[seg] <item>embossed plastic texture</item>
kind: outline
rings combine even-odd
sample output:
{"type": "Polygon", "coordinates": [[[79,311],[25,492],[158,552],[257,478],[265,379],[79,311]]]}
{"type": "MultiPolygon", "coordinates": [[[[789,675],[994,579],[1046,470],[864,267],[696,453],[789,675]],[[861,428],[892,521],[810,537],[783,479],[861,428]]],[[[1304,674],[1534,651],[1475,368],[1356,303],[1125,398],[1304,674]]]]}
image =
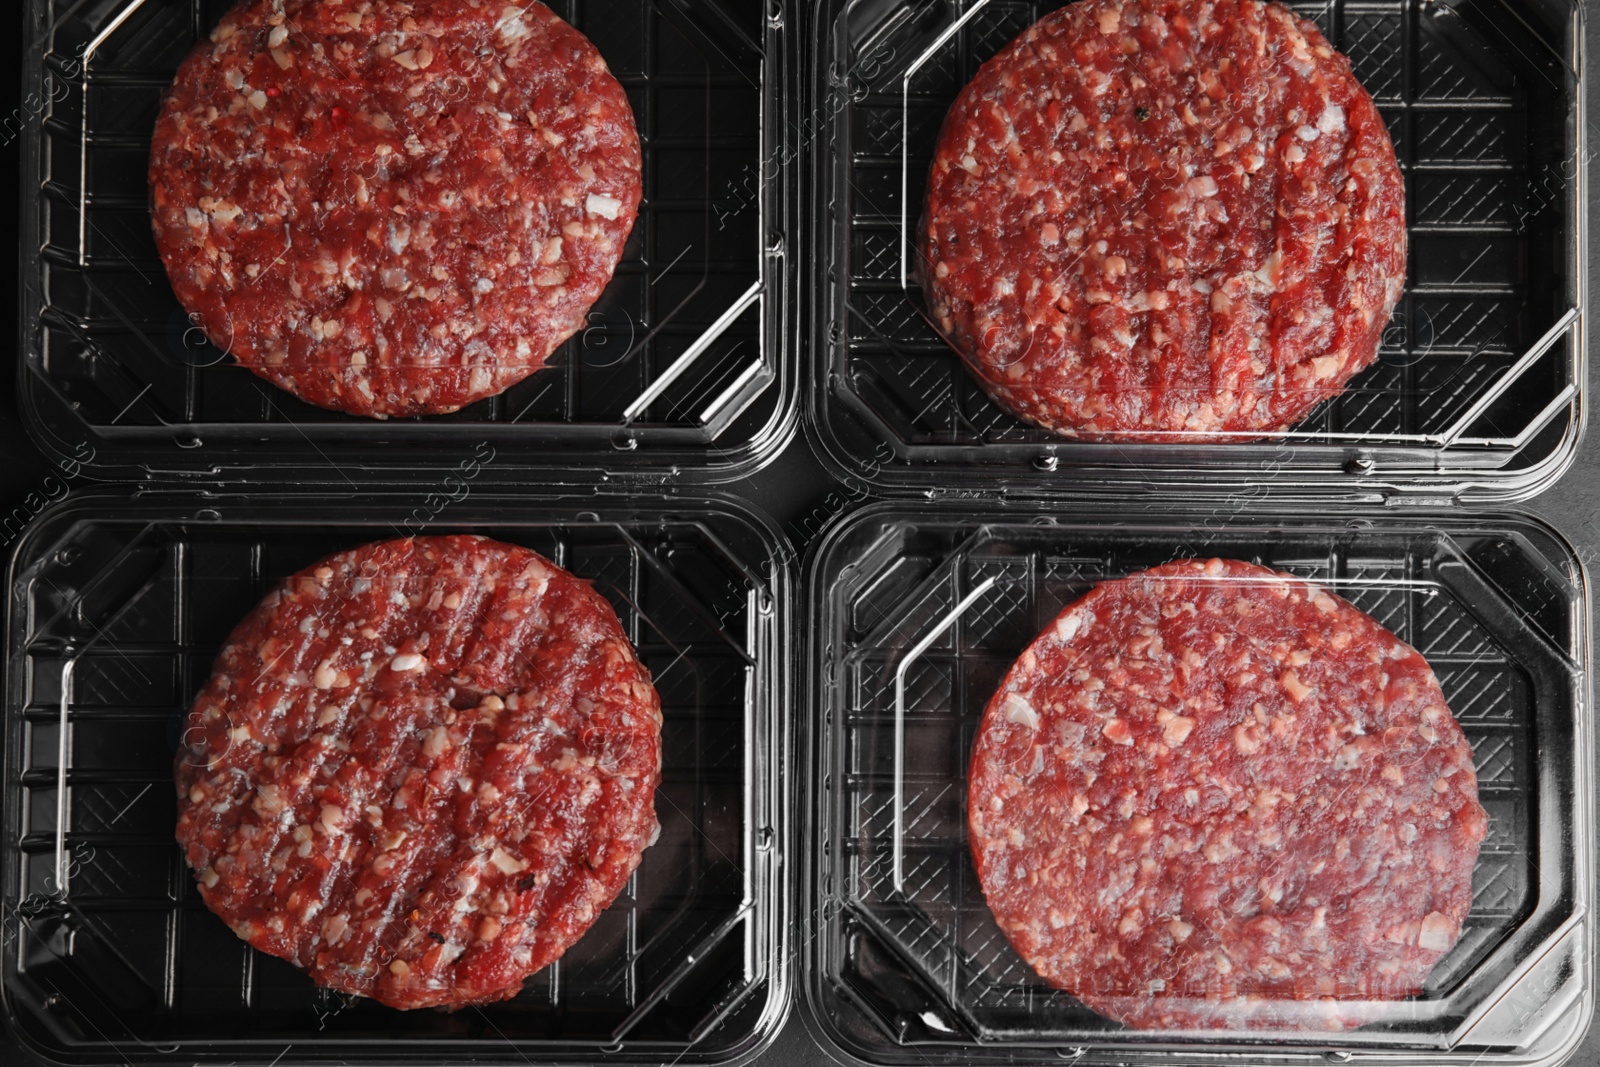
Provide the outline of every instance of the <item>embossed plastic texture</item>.
{"type": "Polygon", "coordinates": [[[1163,526],[1129,514],[1094,523],[1048,520],[951,503],[935,515],[899,504],[874,505],[835,525],[811,563],[814,713],[809,774],[819,787],[805,844],[808,889],[819,901],[817,928],[806,946],[806,998],[819,1027],[855,1058],[877,1064],[1068,1061],[1169,1063],[1174,1050],[1213,1053],[1245,1045],[1257,1035],[1138,1032],[1110,1023],[1044,983],[1009,945],[986,907],[969,852],[966,831],[966,765],[981,712],[1010,664],[1046,623],[1095,583],[1184,556],[1221,556],[1253,561],[1322,582],[1371,614],[1426,655],[1473,748],[1490,830],[1475,871],[1473,905],[1460,943],[1440,962],[1420,997],[1379,1007],[1382,1021],[1337,1035],[1277,1034],[1251,1058],[1453,1063],[1548,1062],[1571,1050],[1587,1023],[1586,990],[1593,980],[1588,769],[1594,754],[1585,710],[1587,597],[1578,563],[1565,543],[1539,524],[1519,517],[1191,523],[1179,515],[1163,526]]]}
{"type": "Polygon", "coordinates": [[[783,242],[797,205],[788,168],[770,167],[788,127],[791,34],[783,29],[782,7],[711,0],[552,0],[553,9],[590,37],[630,96],[643,144],[644,201],[622,262],[583,329],[541,370],[503,394],[450,415],[380,422],[314,408],[243,370],[193,330],[171,290],[151,237],[145,167],[160,97],[182,58],[231,4],[231,0],[122,0],[112,3],[28,0],[27,78],[49,107],[23,135],[23,340],[18,397],[37,438],[51,451],[71,456],[85,440],[95,448],[96,466],[123,474],[176,469],[216,474],[341,481],[333,466],[423,467],[441,445],[466,439],[490,442],[502,456],[495,475],[535,468],[543,480],[592,478],[599,472],[668,472],[711,481],[749,473],[783,446],[797,421],[794,373],[789,364],[793,293],[783,242]]]}
{"type": "Polygon", "coordinates": [[[736,504],[710,500],[662,505],[519,503],[473,497],[428,532],[477,532],[533,547],[588,580],[612,603],[651,671],[663,703],[663,783],[656,799],[662,834],[616,902],[560,961],[532,977],[516,999],[480,1009],[402,1012],[320,990],[292,965],[252,950],[205,908],[172,834],[176,818],[172,763],[189,705],[224,637],[272,583],[334,550],[398,534],[408,513],[382,500],[149,502],[101,491],[79,496],[40,519],[20,544],[11,571],[0,896],[0,978],[8,1033],[49,1062],[344,1061],[516,1063],[620,1061],[720,1064],[744,1061],[765,1045],[786,1012],[787,877],[783,870],[788,757],[777,723],[784,705],[787,592],[775,533],[736,504]]]}
{"type": "Polygon", "coordinates": [[[1510,497],[1530,494],[1559,474],[1571,457],[1581,424],[1584,146],[1578,7],[1569,0],[1330,0],[1290,4],[1348,55],[1390,129],[1407,184],[1410,251],[1407,291],[1384,339],[1379,361],[1299,425],[1254,444],[1223,441],[1187,445],[1077,443],[1016,421],[986,397],[924,314],[911,262],[935,142],[946,110],[980,64],[1057,3],[1012,0],[828,0],[816,12],[813,89],[818,115],[811,154],[819,201],[809,416],[835,470],[887,487],[992,486],[997,478],[1016,489],[1071,491],[1093,482],[1124,484],[1131,475],[1154,482],[1335,484],[1351,492],[1420,489],[1510,497]]]}

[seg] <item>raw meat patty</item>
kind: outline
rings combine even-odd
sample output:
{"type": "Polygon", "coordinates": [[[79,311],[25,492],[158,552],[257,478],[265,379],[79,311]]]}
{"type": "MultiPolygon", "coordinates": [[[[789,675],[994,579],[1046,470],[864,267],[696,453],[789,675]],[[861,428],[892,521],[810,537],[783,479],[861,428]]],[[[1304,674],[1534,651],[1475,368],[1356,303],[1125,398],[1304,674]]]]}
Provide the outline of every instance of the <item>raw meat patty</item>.
{"type": "Polygon", "coordinates": [[[334,555],[284,581],[232,632],[191,712],[176,763],[180,840],[207,905],[254,947],[303,967],[319,984],[396,1007],[459,1006],[503,1000],[576,941],[620,891],[658,831],[653,796],[660,777],[660,701],[608,603],[588,585],[530,550],[477,537],[453,536],[387,541],[334,555]]]}
{"type": "Polygon", "coordinates": [[[969,820],[972,850],[987,902],[1012,945],[1044,978],[1111,1018],[1139,1028],[1341,1029],[1368,1021],[1357,999],[1385,1000],[1416,994],[1439,957],[1454,945],[1471,904],[1473,867],[1488,821],[1478,801],[1472,753],[1423,657],[1354,606],[1309,582],[1242,562],[1185,560],[1101,585],[1062,612],[1019,658],[986,709],[970,768],[969,820]]]}
{"type": "Polygon", "coordinates": [[[245,0],[183,62],[156,124],[149,173],[156,241],[179,300],[208,337],[251,371],[317,406],[373,417],[445,413],[502,391],[539,369],[559,344],[581,327],[620,259],[640,202],[640,148],[629,100],[591,43],[542,4],[488,0],[245,0]]]}
{"type": "Polygon", "coordinates": [[[1402,178],[1387,131],[1368,94],[1316,28],[1280,6],[1245,0],[1081,0],[1044,17],[979,69],[945,118],[932,168],[918,262],[932,317],[994,400],[1017,416],[1061,434],[1101,440],[1239,440],[1290,427],[1376,358],[1381,335],[1403,288],[1407,252],[1402,178]]]}

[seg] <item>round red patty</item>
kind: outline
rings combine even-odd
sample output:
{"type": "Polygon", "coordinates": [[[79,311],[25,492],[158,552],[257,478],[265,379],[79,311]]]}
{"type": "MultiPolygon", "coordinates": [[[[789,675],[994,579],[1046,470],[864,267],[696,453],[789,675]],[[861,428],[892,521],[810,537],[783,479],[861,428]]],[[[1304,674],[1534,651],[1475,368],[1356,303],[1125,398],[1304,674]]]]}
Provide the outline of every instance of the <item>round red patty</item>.
{"type": "Polygon", "coordinates": [[[1376,359],[1380,338],[1403,287],[1406,258],[1403,181],[1389,137],[1371,99],[1314,25],[1277,5],[1241,0],[1081,0],[1044,17],[979,69],[945,118],[932,168],[918,263],[933,318],[992,397],[1015,415],[1066,436],[1136,441],[1246,439],[1291,426],[1376,359]]]}
{"type": "Polygon", "coordinates": [[[1355,1003],[1417,994],[1434,964],[1457,940],[1472,899],[1472,871],[1488,820],[1478,801],[1472,753],[1423,657],[1357,608],[1309,582],[1242,562],[1184,560],[1100,585],[1060,614],[1018,659],[985,711],[969,770],[971,846],[986,899],[1010,942],[1041,976],[1104,1015],[1139,1028],[1340,1029],[1370,1021],[1374,1006],[1355,1003]]]}
{"type": "Polygon", "coordinates": [[[609,604],[588,584],[527,549],[474,536],[389,540],[332,556],[282,582],[230,635],[194,705],[176,762],[179,814],[177,834],[207,905],[252,946],[295,963],[321,985],[401,1008],[468,1005],[506,999],[577,940],[621,890],[658,831],[653,799],[660,777],[660,700],[609,604]]]}
{"type": "Polygon", "coordinates": [[[558,345],[582,326],[621,258],[641,198],[640,148],[629,100],[591,43],[542,4],[487,0],[245,0],[183,62],[156,124],[149,172],[155,238],[175,291],[194,323],[243,366],[312,404],[366,416],[441,414],[503,391],[541,367],[558,345]]]}

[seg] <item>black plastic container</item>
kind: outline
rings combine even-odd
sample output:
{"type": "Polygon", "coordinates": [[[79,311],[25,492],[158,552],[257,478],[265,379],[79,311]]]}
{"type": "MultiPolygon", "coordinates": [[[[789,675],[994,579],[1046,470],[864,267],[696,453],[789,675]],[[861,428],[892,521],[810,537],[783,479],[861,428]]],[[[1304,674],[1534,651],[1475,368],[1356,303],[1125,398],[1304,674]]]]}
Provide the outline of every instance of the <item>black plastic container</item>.
{"type": "Polygon", "coordinates": [[[1175,509],[1162,519],[1107,508],[1094,517],[949,502],[935,510],[900,502],[868,506],[835,523],[808,559],[811,699],[808,776],[816,788],[804,843],[805,895],[819,901],[804,943],[804,1000],[817,1028],[854,1061],[878,1065],[1059,1062],[1160,1064],[1224,1058],[1243,1062],[1556,1063],[1577,1047],[1593,1009],[1592,735],[1587,681],[1589,600],[1582,570],[1570,546],[1538,521],[1520,515],[1365,517],[1346,509],[1320,520],[1247,512],[1208,515],[1175,509]],[[980,716],[1006,670],[1046,624],[1095,583],[1178,558],[1216,556],[1253,561],[1321,583],[1369,613],[1426,656],[1471,744],[1490,831],[1475,868],[1473,905],[1460,942],[1435,968],[1421,997],[1349,1006],[1375,1022],[1341,1034],[1142,1031],[1123,1029],[1048,986],[1009,945],[985,904],[966,841],[966,765],[980,716]]]}
{"type": "Polygon", "coordinates": [[[437,465],[439,452],[464,438],[487,441],[500,455],[492,479],[570,482],[622,477],[728,480],[760,467],[790,439],[798,419],[791,337],[796,322],[790,234],[798,204],[787,141],[793,130],[795,40],[785,25],[786,6],[695,0],[553,0],[552,8],[593,40],[632,101],[643,147],[644,202],[618,271],[581,330],[552,357],[552,364],[506,392],[448,416],[379,421],[314,408],[241,369],[193,330],[172,293],[151,237],[145,167],[160,96],[193,42],[215,24],[232,0],[130,0],[92,4],[27,0],[25,78],[47,106],[23,140],[22,315],[19,406],[37,441],[56,457],[96,456],[95,471],[130,479],[182,472],[219,482],[343,484],[346,477],[395,477],[437,465]]]}
{"type": "Polygon", "coordinates": [[[1587,598],[1582,571],[1562,539],[1528,518],[1461,505],[1536,494],[1573,461],[1583,430],[1587,138],[1577,0],[1342,0],[1298,6],[1351,55],[1394,131],[1408,185],[1413,281],[1379,365],[1297,431],[1255,444],[1112,447],[1067,441],[1012,423],[973,386],[904,286],[902,247],[942,113],[977,64],[1049,6],[1030,0],[554,0],[553,8],[592,37],[633,100],[645,146],[645,206],[617,277],[556,366],[456,416],[374,422],[308,408],[192,341],[150,241],[143,167],[158,97],[183,54],[230,0],[25,0],[27,85],[52,102],[23,139],[23,284],[19,404],[31,432],[58,462],[124,483],[47,509],[18,545],[10,574],[0,877],[0,985],[6,1034],[45,1062],[745,1063],[761,1053],[788,1011],[791,952],[824,1054],[866,1064],[1234,1063],[1555,1064],[1576,1045],[1594,1005],[1587,598]],[[1472,932],[1417,1010],[1388,1026],[1321,1042],[1126,1034],[1048,993],[998,937],[968,874],[959,798],[973,720],[992,684],[1050,611],[1094,578],[1201,551],[1241,555],[1328,580],[1434,659],[1476,746],[1493,824],[1472,932]],[[348,1004],[238,941],[197,899],[172,839],[170,767],[177,725],[223,636],[273,580],[325,552],[394,534],[464,530],[530,544],[608,590],[663,688],[668,746],[662,846],[596,928],[514,1002],[451,1015],[348,1004]],[[767,521],[724,497],[681,495],[681,485],[755,479],[796,432],[802,402],[813,443],[849,498],[889,496],[835,523],[808,561],[809,635],[789,627],[793,555],[767,521]],[[901,886],[886,888],[883,789],[896,771],[929,805],[914,825],[901,804],[901,886]],[[931,634],[907,673],[904,747],[893,742],[894,670],[931,634]],[[1451,606],[1461,644],[1441,643],[1431,604],[1451,606]]]}
{"type": "Polygon", "coordinates": [[[531,978],[517,999],[479,1009],[400,1012],[319,989],[292,965],[252,950],[204,907],[174,837],[173,755],[188,707],[225,635],[275,581],[337,549],[418,531],[411,500],[132,495],[108,490],[79,494],[41,517],[18,544],[9,577],[8,676],[0,891],[4,936],[0,966],[6,1029],[49,1062],[658,1062],[744,1063],[769,1043],[788,1010],[790,764],[783,722],[790,687],[787,552],[780,534],[739,503],[712,498],[651,502],[502,499],[480,491],[427,522],[429,532],[477,532],[529,546],[588,580],[614,605],[663,697],[663,779],[656,803],[663,831],[620,897],[560,961],[531,978]]]}
{"type": "Polygon", "coordinates": [[[1030,427],[1009,416],[984,394],[920,309],[922,297],[909,268],[936,138],[945,112],[979,65],[1056,4],[1014,0],[822,0],[813,14],[811,172],[816,185],[814,299],[810,320],[808,414],[821,453],[837,474],[883,488],[1067,494],[1098,486],[1120,494],[1147,487],[1181,497],[1199,488],[1322,487],[1345,495],[1525,497],[1550,484],[1572,460],[1583,426],[1587,131],[1584,121],[1580,10],[1575,0],[1332,0],[1288,5],[1318,23],[1374,97],[1393,137],[1407,186],[1408,286],[1375,365],[1297,426],[1250,444],[1224,439],[1187,445],[1077,442],[1030,427]]]}

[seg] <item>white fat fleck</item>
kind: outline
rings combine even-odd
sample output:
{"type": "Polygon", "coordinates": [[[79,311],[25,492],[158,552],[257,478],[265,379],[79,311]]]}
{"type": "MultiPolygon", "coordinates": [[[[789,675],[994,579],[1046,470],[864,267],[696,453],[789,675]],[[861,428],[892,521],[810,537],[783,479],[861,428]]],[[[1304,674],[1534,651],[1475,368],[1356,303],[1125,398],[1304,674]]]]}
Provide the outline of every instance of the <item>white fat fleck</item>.
{"type": "Polygon", "coordinates": [[[1063,642],[1071,640],[1081,630],[1083,623],[1083,616],[1077,612],[1071,612],[1059,617],[1055,627],[1057,639],[1063,642]]]}
{"type": "Polygon", "coordinates": [[[390,663],[390,668],[395,671],[402,672],[414,670],[423,665],[424,657],[415,653],[405,653],[395,656],[390,663]]]}
{"type": "Polygon", "coordinates": [[[452,747],[448,729],[443,726],[437,726],[428,734],[423,747],[423,754],[431,759],[436,759],[452,747]]]}
{"type": "Polygon", "coordinates": [[[1274,250],[1267,258],[1260,269],[1254,272],[1255,278],[1267,286],[1275,286],[1281,265],[1282,259],[1280,252],[1274,250]]]}
{"type": "Polygon", "coordinates": [[[509,45],[529,35],[531,30],[521,17],[523,9],[507,5],[502,11],[502,18],[497,28],[499,36],[503,44],[509,45]]]}
{"type": "Polygon", "coordinates": [[[337,682],[338,673],[329,660],[324,660],[314,671],[312,675],[312,683],[315,688],[323,690],[329,689],[337,682]]]}
{"type": "Polygon", "coordinates": [[[504,874],[512,874],[519,873],[526,869],[526,864],[497,846],[490,853],[489,862],[504,874]]]}
{"type": "MultiPolygon", "coordinates": [[[[388,228],[388,245],[392,253],[398,254],[404,251],[409,244],[411,236],[411,228],[408,222],[402,221],[391,221],[388,228]]],[[[400,286],[389,286],[394,289],[400,286]]]]}
{"type": "Polygon", "coordinates": [[[264,814],[276,816],[288,814],[280,797],[277,786],[272,783],[266,783],[258,787],[257,791],[258,797],[254,805],[256,809],[264,814]]]}
{"type": "Polygon", "coordinates": [[[1040,721],[1037,712],[1027,700],[1015,693],[1009,693],[1002,704],[1001,710],[1008,721],[1025,726],[1030,729],[1037,729],[1040,721]]]}
{"type": "Polygon", "coordinates": [[[1296,129],[1296,135],[1301,141],[1310,142],[1317,140],[1321,136],[1321,131],[1316,127],[1308,125],[1302,125],[1296,129]]]}
{"type": "Polygon", "coordinates": [[[532,592],[535,597],[542,597],[549,584],[550,572],[539,560],[533,559],[528,562],[520,576],[523,580],[532,580],[532,592]]]}
{"type": "Polygon", "coordinates": [[[604,194],[590,193],[586,199],[585,208],[588,213],[601,216],[609,220],[617,219],[622,206],[622,201],[604,194]]]}
{"type": "Polygon", "coordinates": [[[1342,107],[1335,103],[1328,103],[1317,120],[1317,128],[1323,133],[1332,133],[1345,128],[1345,113],[1342,107]]]}
{"type": "Polygon", "coordinates": [[[1452,934],[1452,925],[1447,917],[1439,912],[1429,912],[1422,921],[1418,939],[1418,946],[1426,950],[1442,952],[1450,948],[1453,941],[1452,934]]]}
{"type": "Polygon", "coordinates": [[[1297,703],[1301,702],[1315,690],[1304,684],[1300,679],[1297,672],[1291,668],[1283,672],[1280,678],[1280,683],[1291,698],[1297,703]]]}

